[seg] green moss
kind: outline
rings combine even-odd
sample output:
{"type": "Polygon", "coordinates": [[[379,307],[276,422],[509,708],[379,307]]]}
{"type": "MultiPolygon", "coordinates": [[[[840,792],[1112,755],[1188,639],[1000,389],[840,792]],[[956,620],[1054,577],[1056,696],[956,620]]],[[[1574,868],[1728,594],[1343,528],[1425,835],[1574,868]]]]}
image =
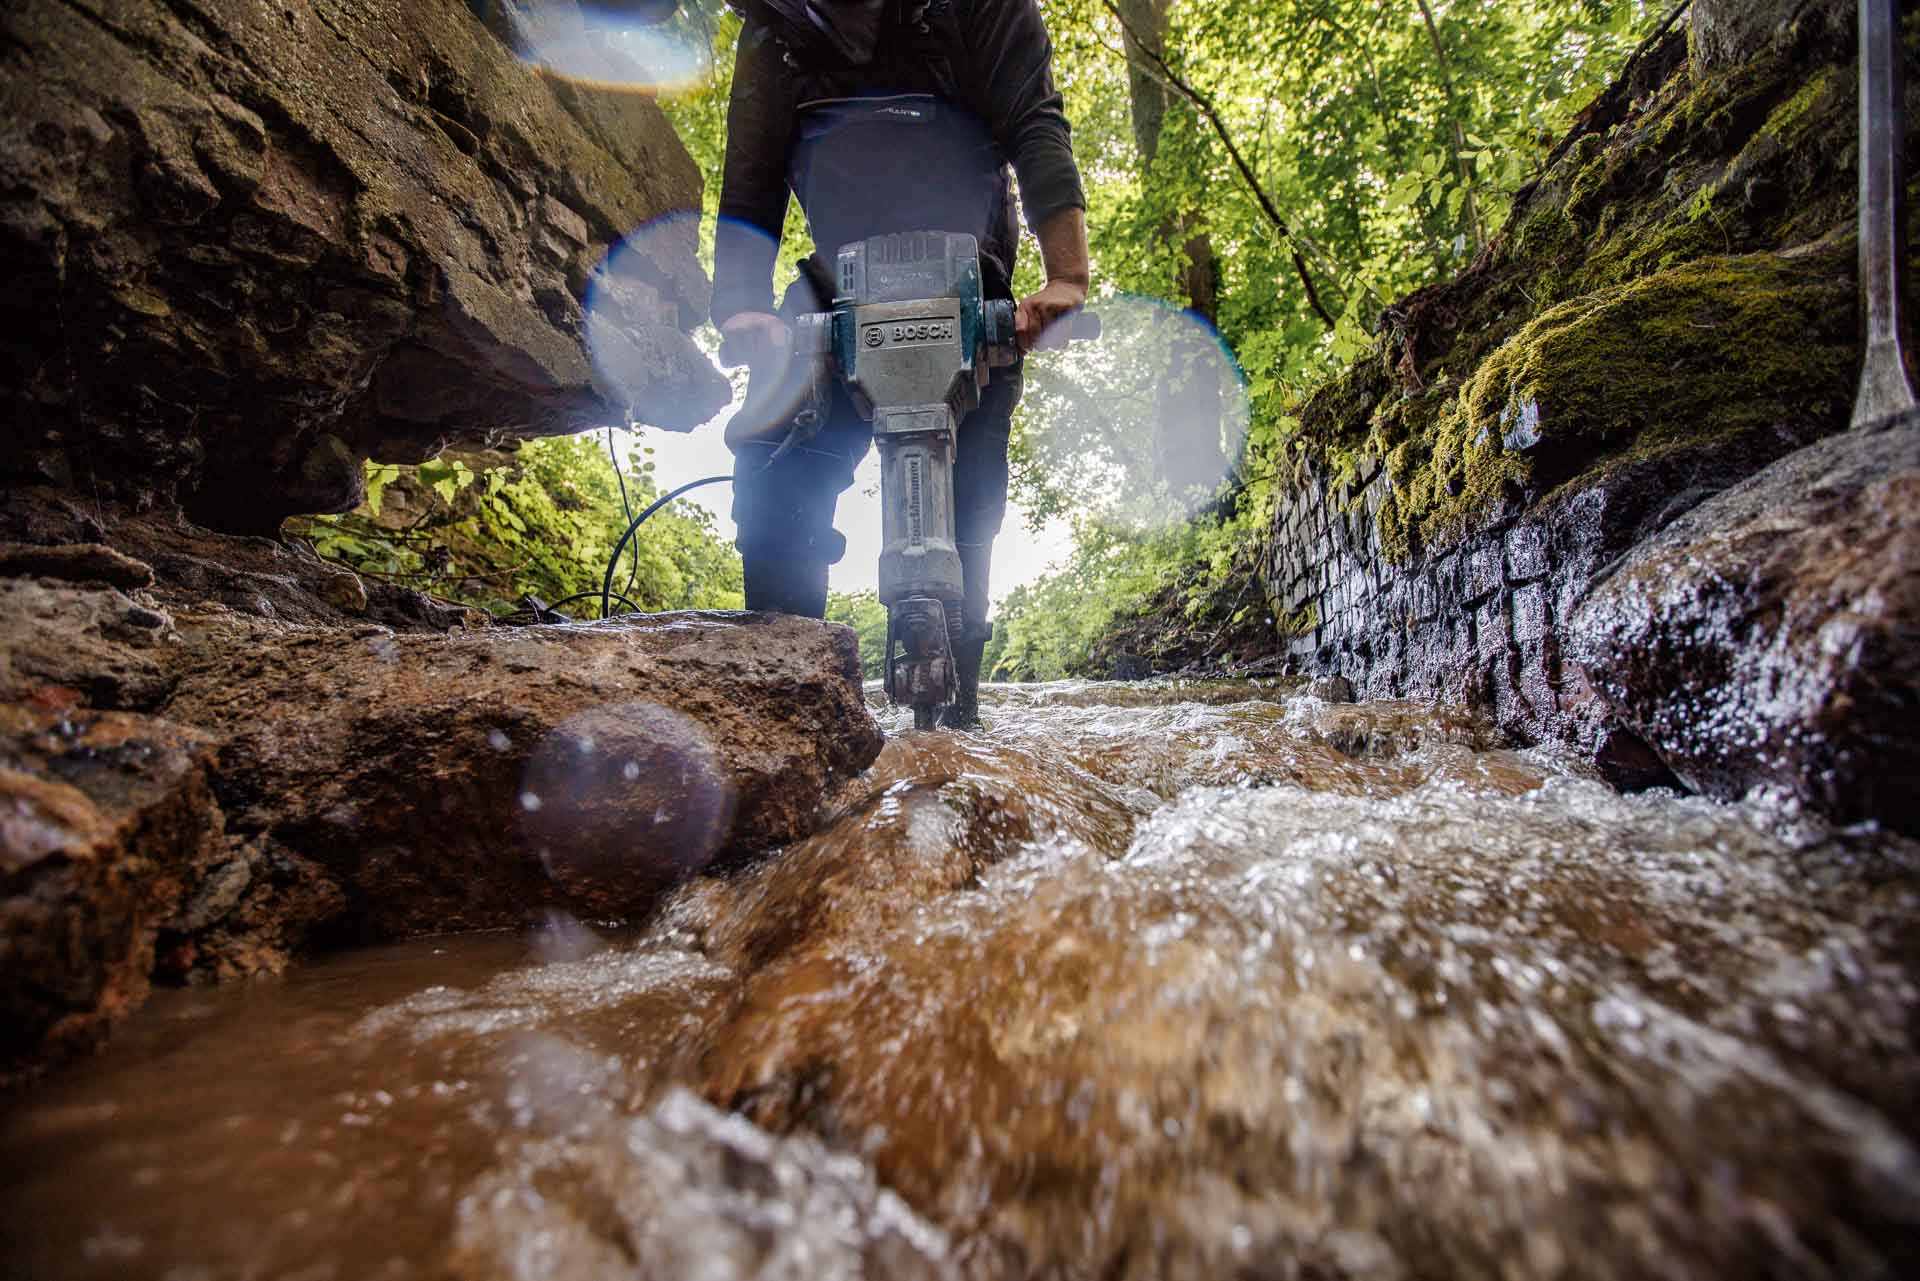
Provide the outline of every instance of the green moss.
{"type": "Polygon", "coordinates": [[[1562,207],[1549,203],[1543,203],[1529,211],[1516,227],[1511,240],[1511,252],[1515,258],[1533,261],[1555,261],[1584,249],[1586,237],[1580,223],[1562,207]]]}
{"type": "Polygon", "coordinates": [[[1395,557],[1450,543],[1506,491],[1538,499],[1569,477],[1613,460],[1731,437],[1784,421],[1843,421],[1855,361],[1851,280],[1834,255],[1795,261],[1771,253],[1702,259],[1547,309],[1491,354],[1424,430],[1411,432],[1386,455],[1392,493],[1379,514],[1383,545],[1395,557]],[[1537,420],[1535,441],[1518,426],[1537,420]]]}
{"type": "Polygon", "coordinates": [[[1602,443],[1677,419],[1741,426],[1778,416],[1782,403],[1801,399],[1811,386],[1829,391],[1853,362],[1851,323],[1835,320],[1850,313],[1851,280],[1829,260],[1789,261],[1774,253],[1702,259],[1556,307],[1541,315],[1483,363],[1462,394],[1469,428],[1475,436],[1500,436],[1503,418],[1537,402],[1544,434],[1561,439],[1570,432],[1602,443]]]}
{"type": "Polygon", "coordinates": [[[1825,107],[1830,97],[1837,97],[1841,84],[1841,67],[1828,66],[1814,73],[1799,90],[1773,111],[1756,137],[1772,138],[1784,142],[1792,142],[1813,123],[1816,109],[1825,107]]]}
{"type": "Polygon", "coordinates": [[[1276,630],[1283,639],[1289,639],[1310,635],[1316,631],[1320,624],[1318,601],[1308,603],[1300,609],[1292,612],[1279,619],[1276,624],[1276,630]]]}
{"type": "Polygon", "coordinates": [[[1611,158],[1604,139],[1598,135],[1590,134],[1579,139],[1562,160],[1562,166],[1573,175],[1566,188],[1565,209],[1571,213],[1586,207],[1602,193],[1612,172],[1611,158]]]}
{"type": "MultiPolygon", "coordinates": [[[[1384,552],[1398,560],[1446,544],[1500,501],[1536,502],[1571,480],[1664,453],[1737,438],[1779,422],[1844,424],[1856,360],[1852,264],[1841,228],[1851,219],[1854,179],[1835,162],[1852,144],[1850,47],[1816,32],[1710,77],[1681,69],[1607,131],[1578,138],[1518,207],[1489,260],[1400,310],[1409,331],[1388,333],[1373,354],[1314,396],[1303,416],[1308,464],[1317,475],[1339,474],[1365,451],[1383,459],[1388,490],[1375,515],[1384,552]],[[1537,410],[1540,440],[1528,442],[1510,428],[1528,410],[1537,410]],[[1417,372],[1404,365],[1409,347],[1419,355],[1417,372]]],[[[1919,50],[1920,21],[1909,16],[1904,32],[1919,50]]]]}

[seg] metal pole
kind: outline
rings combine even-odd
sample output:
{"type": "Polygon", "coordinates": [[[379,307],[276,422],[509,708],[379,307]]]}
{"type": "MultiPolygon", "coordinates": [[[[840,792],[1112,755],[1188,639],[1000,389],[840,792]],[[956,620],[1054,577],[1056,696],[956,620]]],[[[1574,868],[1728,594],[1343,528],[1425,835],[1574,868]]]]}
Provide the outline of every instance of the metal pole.
{"type": "Polygon", "coordinates": [[[1898,12],[1899,0],[1859,0],[1860,110],[1859,200],[1859,273],[1864,306],[1866,352],[1853,419],[1855,427],[1915,409],[1917,402],[1904,365],[1901,335],[1905,286],[1905,195],[1901,167],[1904,133],[1898,12]]]}

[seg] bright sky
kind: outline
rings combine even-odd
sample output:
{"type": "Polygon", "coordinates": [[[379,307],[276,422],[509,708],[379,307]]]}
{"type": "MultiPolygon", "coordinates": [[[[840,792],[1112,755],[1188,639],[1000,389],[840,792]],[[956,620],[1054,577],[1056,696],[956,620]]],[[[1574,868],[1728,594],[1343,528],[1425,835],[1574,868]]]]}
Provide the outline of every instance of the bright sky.
{"type": "MultiPolygon", "coordinates": [[[[852,488],[840,496],[836,525],[849,542],[847,556],[831,570],[831,589],[846,592],[876,588],[880,545],[880,508],[877,451],[869,451],[852,488]]],[[[733,460],[722,439],[724,424],[744,399],[744,379],[736,379],[736,402],[695,432],[683,434],[647,428],[640,433],[640,443],[653,449],[657,481],[662,493],[702,477],[731,473],[733,460]]],[[[1056,563],[1064,561],[1071,551],[1071,529],[1065,520],[1056,518],[1036,533],[1027,530],[1025,513],[1010,502],[1002,532],[995,545],[991,596],[996,605],[1015,587],[1035,580],[1056,563]]],[[[715,515],[722,536],[731,542],[735,531],[730,517],[731,487],[717,484],[699,489],[677,501],[699,504],[715,515]]]]}

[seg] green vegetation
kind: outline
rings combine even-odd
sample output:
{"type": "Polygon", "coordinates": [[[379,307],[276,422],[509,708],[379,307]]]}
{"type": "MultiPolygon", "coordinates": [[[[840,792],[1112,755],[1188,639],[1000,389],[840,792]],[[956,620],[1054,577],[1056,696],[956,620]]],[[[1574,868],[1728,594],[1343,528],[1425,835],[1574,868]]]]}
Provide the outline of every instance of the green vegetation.
{"type": "Polygon", "coordinates": [[[1386,549],[1403,558],[1414,545],[1441,546],[1506,487],[1547,492],[1598,460],[1615,461],[1625,450],[1641,455],[1668,448],[1738,440],[1742,434],[1778,422],[1787,406],[1816,420],[1837,418],[1850,402],[1856,356],[1849,318],[1852,281],[1832,258],[1790,261],[1773,254],[1703,259],[1550,307],[1480,362],[1466,383],[1434,413],[1430,396],[1420,412],[1377,413],[1366,445],[1387,460],[1393,487],[1378,515],[1386,549]],[[1718,376],[1675,376],[1675,371],[1741,370],[1742,392],[1731,396],[1718,376]]]}
{"type": "MultiPolygon", "coordinates": [[[[1396,394],[1381,360],[1359,361],[1371,374],[1347,398],[1360,438],[1324,450],[1303,426],[1311,391],[1393,335],[1373,332],[1385,303],[1467,266],[1494,248],[1495,234],[1572,119],[1669,8],[1630,2],[1457,3],[1428,14],[1426,6],[1245,0],[1205,5],[1187,0],[1068,0],[1047,8],[1090,201],[1098,294],[1163,298],[1216,325],[1244,375],[1245,421],[1231,423],[1232,396],[1222,398],[1221,442],[1231,468],[1216,500],[1195,506],[1153,489],[1151,473],[1176,451],[1153,440],[1167,401],[1133,410],[1100,384],[1091,359],[1033,361],[1015,440],[1015,494],[1034,517],[1074,516],[1078,551],[1056,576],[1018,591],[1003,604],[988,662],[1003,679],[1105,672],[1129,658],[1157,667],[1270,653],[1300,619],[1275,618],[1260,582],[1276,501],[1309,462],[1339,480],[1360,465],[1374,408],[1396,394]],[[1162,520],[1141,518],[1158,501],[1162,520]]],[[[1459,388],[1444,385],[1429,403],[1410,403],[1399,424],[1409,438],[1432,425],[1459,388]]]]}
{"type": "Polygon", "coordinates": [[[831,592],[825,616],[832,621],[842,623],[852,628],[859,638],[863,675],[868,680],[882,679],[888,623],[887,611],[880,603],[876,593],[870,589],[852,593],[831,592]]]}
{"type": "MultiPolygon", "coordinates": [[[[445,457],[417,467],[368,464],[368,501],[353,513],[290,523],[288,532],[308,538],[319,553],[366,575],[505,614],[515,611],[523,594],[534,594],[549,604],[601,587],[605,566],[630,517],[659,496],[645,447],[634,447],[625,464],[626,505],[602,433],[531,441],[511,451],[445,457]]],[[[719,538],[705,510],[678,502],[649,518],[623,558],[614,588],[642,609],[739,608],[743,602],[740,564],[735,550],[719,538]]],[[[576,617],[594,617],[598,601],[580,601],[567,609],[576,617]]]]}

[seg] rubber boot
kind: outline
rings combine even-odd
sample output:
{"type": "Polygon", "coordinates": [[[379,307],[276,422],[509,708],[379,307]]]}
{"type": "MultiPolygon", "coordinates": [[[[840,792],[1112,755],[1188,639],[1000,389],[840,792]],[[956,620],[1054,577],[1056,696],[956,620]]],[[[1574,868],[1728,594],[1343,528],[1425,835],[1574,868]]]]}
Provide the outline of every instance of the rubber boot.
{"type": "Polygon", "coordinates": [[[829,567],[825,562],[795,560],[789,557],[742,551],[745,604],[747,610],[781,613],[817,619],[824,618],[828,594],[829,567]]]}
{"type": "Polygon", "coordinates": [[[939,724],[945,729],[972,730],[980,728],[979,705],[979,684],[986,637],[968,634],[957,643],[954,654],[958,689],[955,701],[943,708],[939,724]]]}

